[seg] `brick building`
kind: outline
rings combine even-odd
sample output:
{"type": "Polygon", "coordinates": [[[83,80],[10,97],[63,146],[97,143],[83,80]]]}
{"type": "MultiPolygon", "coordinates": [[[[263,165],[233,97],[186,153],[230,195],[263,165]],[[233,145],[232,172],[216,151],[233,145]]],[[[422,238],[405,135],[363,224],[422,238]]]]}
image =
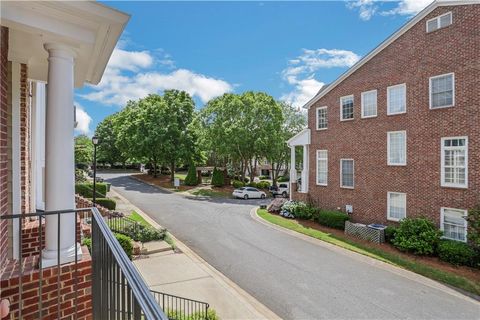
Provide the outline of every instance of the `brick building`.
{"type": "MultiPolygon", "coordinates": [[[[318,206],[350,212],[356,222],[393,224],[406,217],[428,216],[443,230],[446,238],[462,241],[466,241],[466,212],[480,201],[480,1],[436,1],[431,4],[332,83],[326,86],[304,107],[308,109],[308,128],[289,141],[292,151],[299,146],[303,147],[304,157],[301,179],[296,180],[296,170],[291,171],[292,191],[297,189],[292,198],[315,202],[318,206]]],[[[292,152],[293,164],[296,155],[292,152]]]]}

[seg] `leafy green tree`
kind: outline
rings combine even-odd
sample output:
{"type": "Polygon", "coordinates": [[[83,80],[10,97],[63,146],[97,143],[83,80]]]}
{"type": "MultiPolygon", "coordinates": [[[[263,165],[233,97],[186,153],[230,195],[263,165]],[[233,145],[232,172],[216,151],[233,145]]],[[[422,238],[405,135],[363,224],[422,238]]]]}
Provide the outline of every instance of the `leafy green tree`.
{"type": "Polygon", "coordinates": [[[212,179],[211,182],[213,186],[220,187],[224,186],[225,182],[224,181],[224,176],[223,172],[215,167],[212,175],[212,179]]]}
{"type": "Polygon", "coordinates": [[[117,139],[114,126],[115,124],[115,118],[119,113],[115,113],[106,117],[105,119],[98,124],[94,134],[99,138],[99,143],[97,149],[97,156],[98,162],[104,163],[108,163],[113,166],[115,162],[116,163],[122,163],[124,166],[127,159],[117,146],[118,146],[117,139]]]}
{"type": "Polygon", "coordinates": [[[187,185],[190,186],[194,186],[198,185],[197,174],[195,165],[192,162],[189,166],[188,172],[184,182],[186,186],[187,185]]]}
{"type": "Polygon", "coordinates": [[[74,149],[75,159],[75,163],[80,164],[91,164],[93,159],[93,145],[91,140],[88,136],[84,135],[79,135],[75,137],[75,145],[74,149]]]}

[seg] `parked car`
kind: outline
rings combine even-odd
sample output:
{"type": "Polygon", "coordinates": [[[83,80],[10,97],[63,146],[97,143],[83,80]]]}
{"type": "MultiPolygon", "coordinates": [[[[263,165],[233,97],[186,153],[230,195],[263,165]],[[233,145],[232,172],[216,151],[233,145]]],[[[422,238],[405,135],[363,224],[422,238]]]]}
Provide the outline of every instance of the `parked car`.
{"type": "Polygon", "coordinates": [[[271,186],[270,189],[270,191],[272,195],[274,198],[278,195],[280,195],[285,198],[287,198],[289,195],[289,183],[280,183],[275,187],[276,186],[271,186]]]}
{"type": "Polygon", "coordinates": [[[266,198],[266,193],[257,189],[258,188],[248,187],[242,187],[234,190],[232,194],[234,198],[242,198],[246,199],[253,198],[258,198],[262,199],[266,198]]]}

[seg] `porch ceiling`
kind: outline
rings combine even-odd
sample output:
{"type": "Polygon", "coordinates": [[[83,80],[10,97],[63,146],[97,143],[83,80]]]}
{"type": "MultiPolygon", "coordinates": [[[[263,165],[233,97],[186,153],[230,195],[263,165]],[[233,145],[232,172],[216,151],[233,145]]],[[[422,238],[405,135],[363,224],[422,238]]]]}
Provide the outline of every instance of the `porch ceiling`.
{"type": "Polygon", "coordinates": [[[93,1],[59,1],[53,2],[47,1],[24,2],[2,1],[1,12],[1,25],[9,28],[9,60],[27,64],[29,68],[29,78],[41,81],[47,81],[48,55],[44,47],[44,43],[59,43],[71,47],[76,54],[74,75],[76,87],[82,86],[85,82],[93,84],[99,83],[112,52],[130,16],[126,14],[93,1]]]}

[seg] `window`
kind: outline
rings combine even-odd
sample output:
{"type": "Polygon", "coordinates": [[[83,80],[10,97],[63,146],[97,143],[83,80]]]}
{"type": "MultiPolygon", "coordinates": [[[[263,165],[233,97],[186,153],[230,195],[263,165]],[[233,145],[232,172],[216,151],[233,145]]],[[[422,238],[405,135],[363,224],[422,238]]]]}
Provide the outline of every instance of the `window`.
{"type": "Polygon", "coordinates": [[[441,229],[443,232],[443,237],[449,239],[459,241],[466,242],[467,238],[467,220],[463,218],[467,216],[467,210],[454,209],[450,208],[441,208],[441,229]]]}
{"type": "Polygon", "coordinates": [[[317,150],[317,185],[327,186],[328,178],[328,151],[326,150],[317,150]]]}
{"type": "Polygon", "coordinates": [[[364,118],[374,117],[377,116],[377,90],[374,90],[366,92],[362,92],[361,97],[361,117],[364,118]]]}
{"type": "Polygon", "coordinates": [[[447,187],[468,188],[468,137],[453,137],[451,138],[442,138],[441,143],[441,185],[447,187]]]}
{"type": "Polygon", "coordinates": [[[450,107],[454,105],[454,74],[452,73],[431,77],[429,81],[430,95],[430,109],[442,108],[446,107],[450,107]]]}
{"type": "Polygon", "coordinates": [[[340,172],[341,178],[341,187],[344,188],[354,188],[354,160],[352,159],[341,159],[341,168],[340,172]]]}
{"type": "Polygon", "coordinates": [[[320,107],[316,109],[317,111],[317,130],[320,130],[327,129],[328,124],[327,113],[327,108],[326,106],[324,107],[320,107]]]}
{"type": "Polygon", "coordinates": [[[387,132],[387,164],[394,166],[406,165],[406,131],[397,131],[393,132],[387,132]]]}
{"type": "Polygon", "coordinates": [[[341,121],[349,120],[353,120],[354,118],[354,97],[355,96],[352,95],[343,97],[340,98],[341,110],[341,121]]]}
{"type": "Polygon", "coordinates": [[[387,88],[387,115],[401,114],[406,112],[406,86],[407,85],[403,84],[392,86],[387,88]]]}
{"type": "Polygon", "coordinates": [[[426,29],[427,33],[430,32],[446,27],[452,24],[452,14],[453,13],[449,12],[447,13],[439,16],[429,20],[426,23],[426,29]]]}
{"type": "Polygon", "coordinates": [[[406,217],[406,193],[388,192],[387,197],[387,220],[399,221],[406,217]]]}

